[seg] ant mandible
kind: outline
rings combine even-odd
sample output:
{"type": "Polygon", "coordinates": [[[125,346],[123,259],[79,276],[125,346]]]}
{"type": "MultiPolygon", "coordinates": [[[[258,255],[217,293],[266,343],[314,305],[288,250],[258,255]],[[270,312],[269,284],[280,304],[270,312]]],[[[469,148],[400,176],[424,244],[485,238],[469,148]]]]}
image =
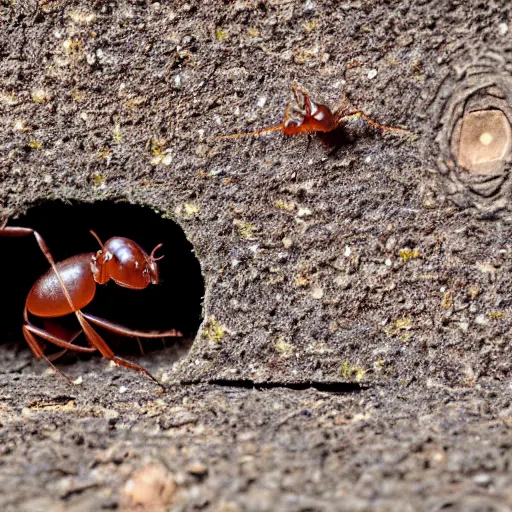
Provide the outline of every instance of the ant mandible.
{"type": "MultiPolygon", "coordinates": [[[[361,119],[369,125],[383,131],[393,131],[409,133],[407,129],[383,125],[373,120],[362,111],[350,109],[346,106],[334,112],[327,106],[313,101],[309,92],[295,81],[292,85],[293,100],[287,104],[282,122],[278,125],[247,133],[241,133],[222,136],[216,138],[217,140],[230,139],[242,137],[258,136],[271,132],[279,131],[286,135],[309,134],[316,133],[320,135],[331,134],[339,130],[347,139],[347,131],[349,123],[361,119]]],[[[334,142],[324,137],[323,140],[330,145],[334,142]]]]}
{"type": "Polygon", "coordinates": [[[72,256],[60,262],[55,262],[45,242],[39,233],[31,228],[19,227],[6,227],[7,219],[0,226],[0,236],[20,237],[34,235],[42,252],[52,267],[36,281],[27,295],[24,311],[23,335],[37,360],[45,359],[55,371],[73,382],[53,365],[52,361],[68,350],[85,353],[100,352],[103,356],[119,365],[144,373],[161,386],[159,382],[143,367],[117,356],[90,324],[95,324],[121,336],[149,338],[180,337],[182,333],[174,329],[161,332],[148,332],[132,330],[81,311],[87,305],[93,300],[96,290],[96,283],[104,284],[111,279],[120,286],[141,291],[150,284],[159,284],[159,273],[157,263],[163,256],[156,258],[155,253],[163,244],[157,245],[149,255],[134,241],[124,237],[112,237],[104,245],[95,232],[90,231],[102,247],[95,253],[85,253],[72,256]],[[46,319],[62,317],[73,312],[82,328],[69,338],[32,325],[29,319],[29,314],[46,319]],[[43,348],[37,337],[64,349],[51,359],[45,355],[43,348]],[[75,339],[82,331],[85,335],[90,347],[85,347],[74,344],[75,339]]]}

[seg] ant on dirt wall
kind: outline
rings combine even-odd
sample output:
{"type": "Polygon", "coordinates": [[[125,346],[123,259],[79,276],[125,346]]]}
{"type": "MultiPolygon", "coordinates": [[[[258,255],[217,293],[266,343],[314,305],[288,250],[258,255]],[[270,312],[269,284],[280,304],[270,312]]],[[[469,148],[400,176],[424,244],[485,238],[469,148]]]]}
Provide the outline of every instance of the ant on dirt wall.
{"type": "Polygon", "coordinates": [[[301,134],[318,134],[322,141],[328,145],[333,146],[337,149],[342,143],[354,139],[350,128],[355,122],[362,121],[367,125],[382,132],[386,131],[399,132],[407,134],[411,132],[403,128],[384,125],[377,122],[372,119],[362,111],[351,108],[346,105],[333,112],[327,105],[321,104],[313,100],[310,93],[295,81],[292,85],[293,99],[287,104],[282,122],[278,125],[247,133],[239,133],[217,137],[216,140],[233,139],[243,137],[257,136],[272,132],[279,131],[286,135],[291,136],[301,134]]]}

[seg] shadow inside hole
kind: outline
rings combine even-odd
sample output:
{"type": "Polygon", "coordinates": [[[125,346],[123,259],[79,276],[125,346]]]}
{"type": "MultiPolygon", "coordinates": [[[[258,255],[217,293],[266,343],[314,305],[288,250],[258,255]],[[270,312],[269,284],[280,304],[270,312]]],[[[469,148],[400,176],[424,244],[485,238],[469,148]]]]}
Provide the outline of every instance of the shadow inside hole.
{"type": "MultiPolygon", "coordinates": [[[[193,252],[193,248],[180,227],[174,221],[163,219],[151,209],[129,204],[107,202],[66,204],[62,202],[48,202],[30,209],[25,215],[9,220],[8,225],[34,228],[44,238],[56,262],[77,254],[97,251],[100,247],[89,231],[93,229],[104,243],[114,235],[133,239],[149,254],[158,243],[164,244],[155,256],[165,255],[158,263],[161,281],[158,285],[150,285],[144,290],[133,290],[121,287],[111,281],[104,285],[97,285],[95,297],[84,311],[129,328],[146,331],[177,329],[183,333],[184,338],[140,339],[145,353],[167,346],[165,362],[175,361],[187,352],[199,328],[201,321],[204,284],[199,263],[193,252]]],[[[3,280],[4,302],[0,327],[0,341],[24,342],[22,331],[23,310],[26,297],[35,281],[50,267],[33,236],[22,237],[0,237],[0,263],[4,275],[3,280]]],[[[132,360],[141,352],[136,339],[117,336],[98,327],[98,331],[117,355],[129,355],[132,360]]],[[[55,320],[72,331],[80,329],[73,315],[55,320]]],[[[46,342],[46,353],[59,351],[46,342]]],[[[31,316],[33,323],[42,327],[41,319],[31,316]]],[[[80,335],[78,344],[85,344],[84,336],[80,335]]],[[[69,353],[72,361],[78,355],[69,353]]],[[[57,363],[65,362],[64,358],[57,363]]]]}

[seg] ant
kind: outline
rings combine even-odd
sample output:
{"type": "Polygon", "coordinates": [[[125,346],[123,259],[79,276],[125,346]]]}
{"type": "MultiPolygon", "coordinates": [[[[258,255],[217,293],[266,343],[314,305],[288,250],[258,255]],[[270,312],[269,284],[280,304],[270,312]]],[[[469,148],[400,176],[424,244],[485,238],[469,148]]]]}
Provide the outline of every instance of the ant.
{"type": "Polygon", "coordinates": [[[317,133],[326,144],[339,146],[339,139],[346,140],[351,138],[348,129],[350,123],[361,119],[369,125],[382,131],[393,131],[409,133],[407,129],[383,125],[373,120],[362,111],[350,109],[346,106],[334,112],[328,106],[313,101],[309,92],[295,81],[292,85],[293,100],[287,104],[282,122],[278,125],[247,133],[240,133],[217,137],[216,139],[219,140],[262,135],[271,132],[279,131],[288,136],[317,133]]]}
{"type": "Polygon", "coordinates": [[[90,231],[100,245],[100,249],[95,253],[85,253],[72,256],[60,262],[55,262],[45,242],[39,233],[31,228],[19,227],[7,227],[7,219],[0,226],[0,236],[18,237],[34,235],[42,252],[52,267],[36,281],[27,295],[24,312],[23,336],[37,360],[45,359],[56,373],[62,374],[71,384],[70,378],[56,368],[52,362],[69,350],[85,353],[91,353],[97,350],[106,358],[121,366],[136,370],[145,374],[159,385],[163,387],[147,370],[136,364],[115,355],[107,344],[90,324],[94,324],[122,336],[149,338],[182,337],[182,333],[174,329],[160,332],[155,331],[147,332],[132,330],[97,317],[82,311],[94,298],[97,284],[105,284],[111,279],[120,286],[136,290],[143,290],[150,284],[159,284],[159,273],[157,263],[163,256],[155,257],[155,253],[163,244],[157,245],[149,255],[135,241],[121,237],[112,237],[104,245],[94,231],[90,231]],[[79,331],[71,336],[63,335],[59,326],[48,325],[46,329],[39,328],[30,322],[28,313],[44,319],[57,318],[74,313],[81,327],[79,331]],[[64,349],[50,358],[45,355],[42,344],[36,338],[40,338],[64,349]],[[87,347],[75,345],[74,341],[82,331],[90,345],[87,347]]]}

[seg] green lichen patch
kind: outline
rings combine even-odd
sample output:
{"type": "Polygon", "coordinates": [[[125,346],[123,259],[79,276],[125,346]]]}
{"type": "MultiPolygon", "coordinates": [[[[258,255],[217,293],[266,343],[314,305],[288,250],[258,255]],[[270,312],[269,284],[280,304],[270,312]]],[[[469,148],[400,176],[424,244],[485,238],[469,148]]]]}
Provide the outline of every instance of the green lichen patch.
{"type": "Polygon", "coordinates": [[[225,30],[220,27],[217,27],[215,31],[215,38],[219,41],[221,41],[226,39],[230,36],[229,35],[225,30]]]}
{"type": "Polygon", "coordinates": [[[352,381],[359,382],[365,377],[366,370],[357,365],[351,365],[347,360],[343,360],[340,367],[339,372],[340,377],[343,379],[352,381]]]}
{"type": "Polygon", "coordinates": [[[291,212],[295,210],[296,206],[296,204],[292,202],[288,202],[283,200],[274,200],[274,205],[279,209],[287,212],[291,212]]]}
{"type": "Polygon", "coordinates": [[[215,316],[210,316],[205,323],[202,332],[202,337],[208,341],[214,343],[218,343],[222,341],[225,335],[226,331],[224,327],[216,320],[215,316]]]}
{"type": "Polygon", "coordinates": [[[451,309],[453,306],[453,302],[454,296],[453,298],[453,293],[451,290],[447,290],[443,292],[443,294],[441,302],[441,307],[444,309],[451,309]]]}
{"type": "Polygon", "coordinates": [[[488,313],[488,318],[492,320],[497,320],[501,319],[505,317],[505,312],[496,310],[493,310],[488,313]]]}
{"type": "Polygon", "coordinates": [[[411,318],[407,317],[403,317],[396,320],[391,324],[383,329],[388,336],[399,336],[402,342],[407,342],[411,335],[410,331],[413,327],[413,322],[411,318]]]}
{"type": "Polygon", "coordinates": [[[256,226],[248,222],[236,219],[232,222],[236,227],[241,238],[248,240],[255,240],[257,239],[254,233],[257,229],[256,226]]]}
{"type": "Polygon", "coordinates": [[[275,347],[276,351],[280,354],[281,357],[286,358],[292,357],[294,353],[294,349],[293,345],[286,341],[284,337],[278,337],[275,343],[275,347]]]}
{"type": "Polygon", "coordinates": [[[418,249],[403,248],[399,250],[399,254],[401,259],[404,263],[409,261],[420,257],[420,253],[418,249]]]}
{"type": "Polygon", "coordinates": [[[35,139],[31,139],[28,144],[31,149],[38,150],[42,150],[43,148],[43,143],[39,140],[35,139]]]}

